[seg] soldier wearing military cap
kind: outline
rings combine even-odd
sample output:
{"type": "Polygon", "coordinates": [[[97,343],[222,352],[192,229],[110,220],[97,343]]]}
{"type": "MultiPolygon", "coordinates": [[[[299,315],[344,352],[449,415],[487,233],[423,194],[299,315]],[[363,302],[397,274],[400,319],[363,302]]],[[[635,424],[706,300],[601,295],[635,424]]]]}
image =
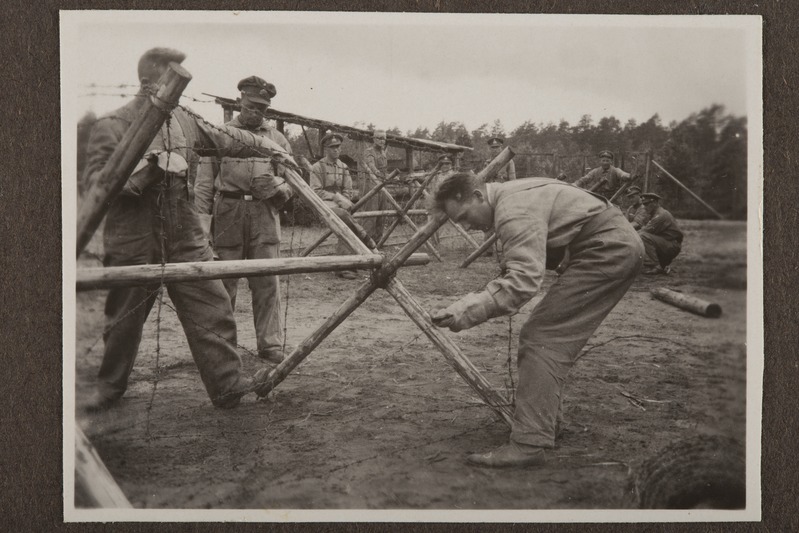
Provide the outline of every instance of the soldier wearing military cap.
{"type": "Polygon", "coordinates": [[[584,189],[590,190],[607,198],[611,198],[622,185],[631,179],[631,175],[617,167],[613,166],[614,157],[613,153],[607,150],[602,150],[598,155],[600,162],[600,166],[590,171],[573,184],[584,189]]]}
{"type": "Polygon", "coordinates": [[[641,200],[641,188],[637,186],[630,186],[627,190],[626,196],[630,203],[626,211],[626,216],[636,230],[641,228],[649,221],[649,216],[641,200]]]}
{"type": "MultiPolygon", "coordinates": [[[[490,181],[497,182],[503,182],[517,179],[516,178],[515,162],[511,159],[506,165],[502,167],[490,181]]],[[[492,136],[487,140],[490,156],[485,162],[485,166],[486,166],[501,153],[505,142],[504,138],[500,136],[492,136]]]]}
{"type": "MultiPolygon", "coordinates": [[[[213,216],[213,247],[220,260],[266,259],[279,258],[280,238],[279,210],[292,195],[292,189],[284,180],[276,164],[268,157],[245,158],[224,157],[204,159],[200,167],[195,187],[196,208],[208,219],[209,233],[213,216]]],[[[247,278],[252,295],[252,308],[258,354],[264,360],[276,364],[283,360],[284,340],[278,276],[255,276],[247,278]]],[[[285,136],[267,123],[264,115],[276,93],[275,85],[257,76],[250,76],[241,80],[237,86],[240,92],[240,114],[226,125],[247,131],[272,141],[291,153],[291,147],[285,136]]],[[[222,280],[235,311],[239,278],[222,280]]]]}
{"type": "MultiPolygon", "coordinates": [[[[364,195],[376,185],[386,179],[388,163],[387,148],[387,136],[385,130],[378,129],[373,132],[373,144],[365,150],[362,160],[364,172],[361,176],[359,189],[360,195],[364,195]]],[[[365,221],[363,226],[374,241],[379,241],[382,235],[384,224],[384,217],[372,217],[365,221]]],[[[387,203],[382,192],[372,197],[362,208],[366,211],[381,211],[387,208],[387,203]]]]}
{"type": "Polygon", "coordinates": [[[649,217],[649,221],[639,230],[639,235],[644,244],[645,249],[644,268],[644,273],[649,275],[660,274],[668,274],[670,270],[670,265],[680,252],[683,239],[683,235],[671,213],[659,205],[661,197],[654,193],[641,193],[642,203],[649,217]]]}
{"type": "MultiPolygon", "coordinates": [[[[348,166],[340,158],[341,145],[344,139],[342,135],[333,131],[323,136],[321,142],[325,155],[311,167],[310,185],[313,190],[350,229],[370,248],[376,248],[376,244],[366,233],[364,229],[355,221],[350,212],[353,206],[354,193],[352,181],[348,166]]],[[[350,255],[353,251],[339,238],[336,250],[336,255],[350,255]]],[[[335,276],[347,279],[357,279],[356,271],[338,271],[335,276]]]]}
{"type": "MultiPolygon", "coordinates": [[[[157,133],[120,193],[110,201],[103,232],[105,266],[115,266],[210,261],[212,254],[193,200],[193,179],[198,156],[250,157],[282,148],[247,131],[224,127],[215,127],[190,115],[180,106],[169,111],[170,118],[157,133]]],[[[200,280],[191,282],[166,284],[166,289],[183,326],[191,353],[212,403],[221,408],[235,407],[252,386],[252,379],[243,375],[241,359],[237,351],[236,326],[228,295],[221,280],[200,280]]],[[[125,394],[141,340],[143,328],[158,294],[158,283],[151,285],[109,289],[105,306],[107,328],[104,334],[105,347],[94,393],[84,407],[91,411],[108,409],[125,394]]],[[[171,62],[180,63],[185,57],[184,53],[170,48],[153,48],[142,55],[137,65],[141,89],[133,100],[95,122],[87,147],[86,183],[95,182],[131,125],[139,115],[171,62]]]]}

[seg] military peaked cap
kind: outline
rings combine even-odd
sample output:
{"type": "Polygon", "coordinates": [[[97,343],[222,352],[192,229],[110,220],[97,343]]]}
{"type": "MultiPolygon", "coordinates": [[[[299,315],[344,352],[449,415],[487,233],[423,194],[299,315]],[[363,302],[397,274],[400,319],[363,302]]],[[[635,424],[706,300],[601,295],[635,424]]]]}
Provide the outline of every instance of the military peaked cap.
{"type": "Polygon", "coordinates": [[[438,157],[438,161],[442,163],[452,163],[452,160],[448,154],[443,154],[438,157]]]}
{"type": "Polygon", "coordinates": [[[238,84],[237,88],[250,100],[257,103],[270,104],[273,97],[276,96],[276,89],[274,85],[257,76],[251,76],[241,80],[238,84]]]}
{"type": "Polygon", "coordinates": [[[645,193],[641,195],[642,200],[643,199],[655,200],[659,201],[661,198],[658,194],[652,193],[645,193]]]}
{"type": "Polygon", "coordinates": [[[600,158],[607,157],[611,159],[614,159],[614,155],[611,151],[607,150],[602,150],[598,155],[600,158]]]}
{"type": "Polygon", "coordinates": [[[637,186],[632,186],[628,188],[628,190],[626,196],[630,196],[641,193],[641,188],[637,186]]]}
{"type": "Polygon", "coordinates": [[[505,139],[499,136],[493,136],[488,139],[487,142],[489,146],[500,146],[504,144],[505,140],[505,139]]]}
{"type": "Polygon", "coordinates": [[[334,132],[330,132],[323,136],[321,142],[323,147],[328,147],[341,145],[344,139],[342,135],[334,132]]]}

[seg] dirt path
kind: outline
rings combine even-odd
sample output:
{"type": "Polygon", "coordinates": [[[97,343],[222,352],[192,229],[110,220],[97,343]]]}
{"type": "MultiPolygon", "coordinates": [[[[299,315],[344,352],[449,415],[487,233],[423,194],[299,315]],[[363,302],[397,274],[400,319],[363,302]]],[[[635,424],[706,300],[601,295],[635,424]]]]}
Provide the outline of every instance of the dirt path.
{"type": "MultiPolygon", "coordinates": [[[[467,466],[463,456],[504,443],[509,431],[475,396],[386,292],[375,293],[265,400],[250,396],[234,411],[214,410],[204,391],[174,311],[163,308],[159,335],[152,313],[126,396],[118,407],[99,415],[78,419],[127,496],[137,508],[352,508],[499,509],[614,508],[623,506],[628,470],[668,443],[694,434],[724,434],[744,439],[746,362],[745,341],[746,268],[745,223],[685,221],[686,245],[670,277],[641,277],[595,334],[568,380],[565,405],[566,427],[546,467],[516,471],[495,471],[467,466]],[[652,299],[648,291],[657,285],[675,288],[719,303],[724,311],[720,319],[704,319],[652,299]],[[154,396],[156,337],[161,371],[154,396]]],[[[456,267],[468,252],[457,237],[444,240],[444,262],[402,271],[398,277],[425,308],[434,309],[480,287],[499,272],[495,261],[484,257],[464,271],[456,267]]],[[[294,275],[282,284],[288,307],[288,341],[297,344],[333,312],[359,282],[321,275],[294,275]]],[[[517,377],[508,371],[509,327],[513,354],[518,332],[535,301],[510,320],[503,317],[451,337],[504,395],[517,377]]],[[[87,396],[100,362],[103,292],[78,294],[77,404],[87,396]]],[[[255,346],[248,289],[242,284],[236,316],[245,367],[253,373],[260,365],[249,352],[255,346]]]]}

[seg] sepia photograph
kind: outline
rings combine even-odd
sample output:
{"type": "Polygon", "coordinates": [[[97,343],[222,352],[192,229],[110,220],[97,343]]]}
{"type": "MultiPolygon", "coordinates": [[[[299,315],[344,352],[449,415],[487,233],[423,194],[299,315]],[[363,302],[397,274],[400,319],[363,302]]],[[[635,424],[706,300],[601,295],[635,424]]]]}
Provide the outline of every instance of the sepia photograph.
{"type": "Polygon", "coordinates": [[[63,264],[63,499],[65,521],[428,522],[631,522],[758,521],[761,516],[761,428],[763,365],[762,191],[763,187],[762,18],[732,15],[686,16],[224,11],[84,11],[60,11],[63,264]]]}

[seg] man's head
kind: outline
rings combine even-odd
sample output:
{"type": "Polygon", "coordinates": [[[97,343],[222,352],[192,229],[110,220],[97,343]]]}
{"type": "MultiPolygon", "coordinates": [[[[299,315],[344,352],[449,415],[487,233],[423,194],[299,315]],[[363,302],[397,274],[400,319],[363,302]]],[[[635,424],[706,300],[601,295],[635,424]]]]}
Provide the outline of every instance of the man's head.
{"type": "Polygon", "coordinates": [[[387,136],[385,130],[375,130],[373,134],[373,141],[375,145],[381,148],[385,148],[386,146],[387,136]]]}
{"type": "Polygon", "coordinates": [[[636,186],[632,186],[628,188],[626,196],[632,205],[637,206],[641,204],[641,191],[640,187],[636,186]]]}
{"type": "Polygon", "coordinates": [[[341,145],[343,141],[343,135],[333,132],[329,132],[322,138],[321,143],[324,150],[325,157],[330,161],[334,161],[339,158],[341,150],[341,145]]]}
{"type": "Polygon", "coordinates": [[[488,139],[487,142],[491,153],[493,157],[496,157],[501,151],[503,147],[505,141],[503,137],[497,136],[493,136],[488,139]]]}
{"type": "Polygon", "coordinates": [[[158,47],[146,51],[140,58],[138,64],[138,77],[142,88],[154,88],[159,79],[167,70],[170,63],[173,62],[180,64],[186,57],[184,53],[174,49],[158,47]]]}
{"type": "Polygon", "coordinates": [[[600,161],[600,165],[605,171],[612,165],[614,158],[613,153],[607,150],[603,150],[598,154],[600,161]]]}
{"type": "Polygon", "coordinates": [[[276,95],[276,89],[274,85],[257,76],[251,76],[241,80],[238,84],[237,87],[241,93],[239,121],[246,127],[251,128],[255,128],[261,125],[263,121],[265,112],[269,107],[271,103],[271,99],[276,95]]]}
{"type": "Polygon", "coordinates": [[[656,211],[659,206],[660,196],[654,193],[642,193],[641,196],[641,201],[644,206],[647,213],[651,215],[656,211]]]}
{"type": "Polygon", "coordinates": [[[472,172],[458,172],[444,179],[437,189],[434,200],[436,209],[444,211],[453,222],[461,224],[468,230],[476,229],[485,231],[493,227],[494,211],[488,202],[485,185],[472,172]]]}
{"type": "Polygon", "coordinates": [[[452,168],[452,160],[450,156],[446,154],[442,154],[444,155],[439,156],[438,160],[440,165],[440,172],[449,172],[452,168]]]}

